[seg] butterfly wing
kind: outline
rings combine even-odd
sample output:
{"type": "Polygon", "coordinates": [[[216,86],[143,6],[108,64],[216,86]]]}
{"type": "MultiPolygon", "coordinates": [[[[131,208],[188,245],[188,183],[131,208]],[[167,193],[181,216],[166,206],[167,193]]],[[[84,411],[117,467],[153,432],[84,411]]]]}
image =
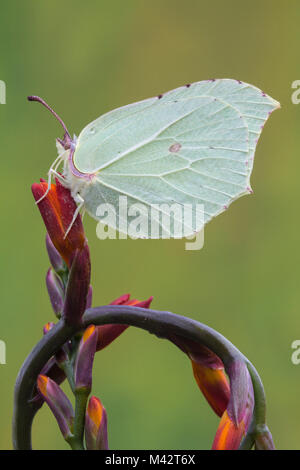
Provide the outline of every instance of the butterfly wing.
{"type": "MultiPolygon", "coordinates": [[[[115,110],[99,118],[87,126],[79,136],[74,156],[74,163],[77,169],[84,173],[97,173],[92,185],[87,186],[83,195],[87,211],[97,219],[97,207],[104,202],[118,207],[120,196],[127,196],[128,205],[141,203],[146,211],[154,207],[165,205],[155,213],[162,232],[157,236],[151,236],[151,227],[140,231],[142,237],[157,238],[167,233],[174,238],[191,235],[201,229],[203,225],[228,207],[230,203],[250,190],[250,178],[256,145],[264,124],[270,113],[280,105],[260,90],[248,84],[228,79],[198,82],[169,92],[163,95],[115,110]],[[163,215],[173,203],[183,208],[192,206],[194,215],[183,222],[179,215],[175,213],[171,226],[164,226],[163,215]]],[[[118,212],[117,217],[117,228],[120,223],[118,212]]]]}

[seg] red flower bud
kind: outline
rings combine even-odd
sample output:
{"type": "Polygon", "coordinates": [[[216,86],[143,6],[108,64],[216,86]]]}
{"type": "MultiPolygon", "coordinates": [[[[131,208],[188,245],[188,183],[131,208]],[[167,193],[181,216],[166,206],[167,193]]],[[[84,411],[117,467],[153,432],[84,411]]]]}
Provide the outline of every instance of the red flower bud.
{"type": "Polygon", "coordinates": [[[224,366],[220,358],[208,348],[194,341],[174,335],[168,338],[189,357],[191,361],[195,379],[200,389],[213,410],[218,416],[222,416],[228,405],[230,394],[230,389],[228,381],[224,371],[224,366]]]}
{"type": "Polygon", "coordinates": [[[77,250],[74,256],[70,270],[66,291],[63,315],[66,320],[69,324],[76,324],[80,323],[82,315],[86,309],[88,298],[91,271],[89,249],[86,243],[81,250],[77,250]]]}
{"type": "Polygon", "coordinates": [[[38,206],[47,230],[53,244],[61,256],[70,268],[72,259],[76,250],[81,250],[85,243],[85,236],[80,215],[78,215],[70,228],[74,214],[77,208],[76,204],[69,190],[56,179],[56,185],[52,184],[46,196],[40,200],[45,194],[48,186],[46,181],[42,180],[32,185],[32,192],[36,201],[39,201],[38,206]],[[67,235],[65,233],[70,229],[67,235]]]}
{"type": "Polygon", "coordinates": [[[224,413],[221,419],[212,447],[213,450],[237,450],[239,447],[243,438],[246,434],[250,425],[253,413],[254,405],[254,394],[252,382],[246,364],[241,361],[235,361],[229,366],[228,373],[230,380],[230,398],[227,409],[224,413]]]}
{"type": "MultiPolygon", "coordinates": [[[[119,336],[124,331],[128,328],[128,325],[120,324],[109,324],[103,325],[97,327],[98,334],[97,351],[101,350],[107,346],[119,336]]],[[[135,299],[130,299],[130,294],[125,294],[110,303],[110,305],[126,305],[139,307],[144,308],[149,308],[152,301],[154,297],[151,297],[145,301],[139,301],[135,299]]]]}

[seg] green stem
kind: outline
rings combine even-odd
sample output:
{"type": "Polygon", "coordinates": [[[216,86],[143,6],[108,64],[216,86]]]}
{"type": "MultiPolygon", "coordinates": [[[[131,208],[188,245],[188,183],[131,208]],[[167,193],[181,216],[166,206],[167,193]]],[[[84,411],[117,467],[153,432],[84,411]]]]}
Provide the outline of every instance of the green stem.
{"type": "Polygon", "coordinates": [[[252,381],[254,393],[255,405],[253,416],[255,420],[256,425],[260,426],[265,424],[266,420],[266,401],[264,389],[261,379],[253,365],[247,360],[247,365],[252,381]]]}
{"type": "Polygon", "coordinates": [[[254,432],[255,424],[255,417],[253,416],[250,426],[246,435],[242,441],[240,445],[239,450],[250,450],[253,448],[255,440],[254,432]]]}
{"type": "Polygon", "coordinates": [[[67,442],[70,446],[72,450],[84,450],[84,448],[81,442],[74,438],[76,437],[72,436],[66,439],[67,442]]]}
{"type": "Polygon", "coordinates": [[[85,389],[75,390],[75,408],[74,431],[74,439],[78,444],[79,448],[84,449],[83,439],[84,437],[85,417],[87,402],[90,391],[85,389]]]}
{"type": "Polygon", "coordinates": [[[61,364],[60,365],[61,368],[65,374],[71,389],[74,394],[75,390],[74,374],[74,370],[73,366],[69,360],[67,360],[61,364]]]}
{"type": "Polygon", "coordinates": [[[269,434],[269,439],[271,444],[275,449],[271,434],[266,424],[266,401],[264,389],[261,379],[253,365],[247,360],[246,362],[252,381],[254,393],[254,399],[255,403],[254,408],[252,421],[247,434],[241,444],[240,450],[249,450],[254,446],[255,440],[258,434],[267,433],[269,434]]]}

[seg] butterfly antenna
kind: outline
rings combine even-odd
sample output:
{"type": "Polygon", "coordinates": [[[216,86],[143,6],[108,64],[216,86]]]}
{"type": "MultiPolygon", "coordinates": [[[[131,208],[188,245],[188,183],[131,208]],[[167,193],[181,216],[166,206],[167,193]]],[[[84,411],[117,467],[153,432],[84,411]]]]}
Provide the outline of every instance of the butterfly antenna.
{"type": "Polygon", "coordinates": [[[44,107],[50,111],[58,121],[59,121],[68,137],[71,139],[70,135],[66,126],[62,120],[54,110],[41,98],[37,96],[28,96],[28,101],[33,101],[41,103],[44,107]]]}

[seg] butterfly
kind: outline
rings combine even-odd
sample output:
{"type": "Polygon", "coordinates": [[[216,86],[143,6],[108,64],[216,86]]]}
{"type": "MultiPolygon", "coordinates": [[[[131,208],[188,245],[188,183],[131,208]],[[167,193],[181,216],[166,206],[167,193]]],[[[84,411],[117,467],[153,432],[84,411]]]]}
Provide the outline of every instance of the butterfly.
{"type": "MultiPolygon", "coordinates": [[[[58,120],[64,128],[64,139],[57,139],[58,156],[49,170],[48,189],[53,175],[69,188],[78,206],[74,219],[82,208],[97,220],[102,220],[103,212],[98,207],[110,205],[116,209],[121,198],[126,198],[126,205],[139,207],[147,224],[142,224],[137,237],[146,238],[162,238],[167,235],[174,238],[188,237],[200,231],[206,223],[225,210],[236,199],[251,192],[250,180],[256,146],[265,123],[272,111],[280,107],[279,103],[252,85],[234,79],[215,79],[188,84],[163,94],[116,109],[101,116],[86,126],[77,137],[72,138],[62,120],[46,102],[37,96],[27,97],[31,101],[41,102],[58,120]],[[166,224],[166,217],[174,206],[181,208],[193,208],[184,222],[175,211],[171,223],[166,224]],[[154,218],[158,228],[154,234],[149,228],[149,210],[155,213],[154,218]],[[61,174],[57,171],[60,164],[64,166],[61,174]]],[[[115,217],[105,222],[112,228],[120,230],[120,224],[124,224],[123,216],[115,209],[115,217]]]]}

